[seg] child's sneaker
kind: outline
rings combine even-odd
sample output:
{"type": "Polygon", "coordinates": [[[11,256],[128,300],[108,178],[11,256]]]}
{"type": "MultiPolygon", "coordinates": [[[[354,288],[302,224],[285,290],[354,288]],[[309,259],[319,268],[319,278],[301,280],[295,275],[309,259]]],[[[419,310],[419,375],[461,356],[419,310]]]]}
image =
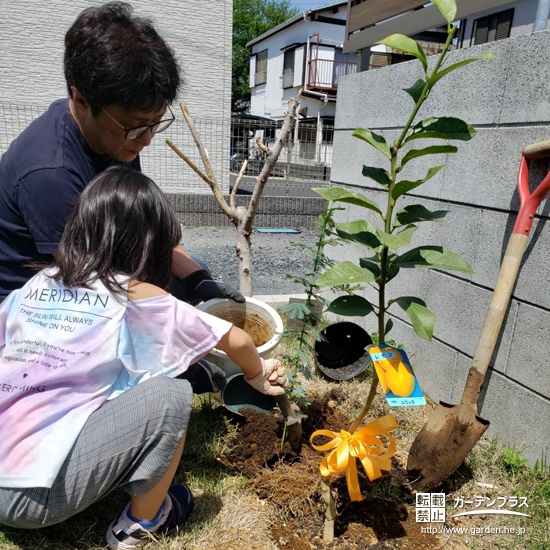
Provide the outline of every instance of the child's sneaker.
{"type": "Polygon", "coordinates": [[[185,523],[193,508],[193,497],[188,487],[183,484],[170,486],[162,514],[155,526],[148,529],[128,517],[128,512],[130,508],[130,503],[126,506],[119,518],[109,526],[106,536],[109,547],[115,550],[130,550],[135,548],[142,542],[148,539],[152,533],[157,534],[168,533],[181,526],[185,523]]]}

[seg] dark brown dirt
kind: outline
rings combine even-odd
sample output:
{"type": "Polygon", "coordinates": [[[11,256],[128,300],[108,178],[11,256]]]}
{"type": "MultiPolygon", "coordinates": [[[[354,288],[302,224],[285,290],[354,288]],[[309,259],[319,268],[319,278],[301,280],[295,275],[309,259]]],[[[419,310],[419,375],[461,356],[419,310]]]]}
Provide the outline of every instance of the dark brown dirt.
{"type": "Polygon", "coordinates": [[[309,437],[315,430],[326,429],[337,431],[350,427],[350,420],[333,407],[328,397],[316,401],[301,411],[308,416],[303,421],[303,448],[299,456],[291,450],[287,442],[281,449],[283,423],[281,417],[265,415],[251,410],[243,410],[245,419],[238,432],[235,446],[231,453],[218,459],[226,465],[236,469],[251,480],[259,498],[266,499],[280,511],[280,517],[288,519],[276,521],[272,528],[272,537],[280,550],[356,550],[369,549],[392,550],[429,550],[443,548],[436,536],[421,532],[420,525],[416,523],[414,497],[403,484],[406,480],[405,460],[398,452],[392,461],[392,472],[372,482],[360,471],[360,483],[365,501],[353,503],[348,496],[345,475],[334,476],[330,485],[338,503],[334,542],[328,545],[323,542],[325,504],[321,501],[319,464],[324,455],[311,447],[309,437]]]}

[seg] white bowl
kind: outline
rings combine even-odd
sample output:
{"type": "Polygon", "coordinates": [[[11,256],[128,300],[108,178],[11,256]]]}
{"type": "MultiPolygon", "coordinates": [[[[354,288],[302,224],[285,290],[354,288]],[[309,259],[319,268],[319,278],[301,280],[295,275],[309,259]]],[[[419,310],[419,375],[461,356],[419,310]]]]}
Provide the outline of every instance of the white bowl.
{"type": "MultiPolygon", "coordinates": [[[[238,303],[233,300],[217,298],[212,299],[197,306],[197,308],[212,315],[228,320],[239,326],[245,320],[248,326],[244,329],[254,338],[258,338],[260,345],[256,344],[259,355],[264,358],[268,358],[269,356],[279,344],[283,331],[283,322],[277,311],[267,304],[254,298],[246,297],[245,303],[238,303]]],[[[224,370],[228,376],[234,374],[242,372],[239,366],[234,363],[225,353],[214,348],[205,358],[214,363],[224,370]]]]}

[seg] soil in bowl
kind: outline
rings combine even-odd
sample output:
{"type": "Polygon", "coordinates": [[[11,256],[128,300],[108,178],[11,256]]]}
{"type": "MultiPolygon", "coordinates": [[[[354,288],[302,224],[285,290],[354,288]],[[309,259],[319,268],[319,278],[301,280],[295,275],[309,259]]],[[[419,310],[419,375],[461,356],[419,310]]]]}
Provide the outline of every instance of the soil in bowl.
{"type": "Polygon", "coordinates": [[[246,313],[242,311],[234,310],[212,313],[217,317],[227,321],[240,328],[250,335],[253,340],[256,347],[260,347],[270,340],[273,336],[273,329],[267,321],[258,315],[251,312],[246,313]]]}

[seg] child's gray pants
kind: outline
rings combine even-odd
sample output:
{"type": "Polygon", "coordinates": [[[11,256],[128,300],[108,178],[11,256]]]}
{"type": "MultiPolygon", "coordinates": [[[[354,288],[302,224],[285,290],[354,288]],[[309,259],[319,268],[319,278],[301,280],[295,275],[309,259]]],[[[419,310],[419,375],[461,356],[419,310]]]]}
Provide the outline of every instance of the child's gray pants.
{"type": "Polygon", "coordinates": [[[189,381],[158,376],[141,383],[105,404],[90,416],[70,453],[64,463],[52,488],[0,488],[0,523],[17,528],[35,528],[49,526],[63,521],[86,508],[120,486],[131,496],[138,496],[152,489],[160,480],[166,471],[187,428],[192,402],[192,393],[189,381]]]}

